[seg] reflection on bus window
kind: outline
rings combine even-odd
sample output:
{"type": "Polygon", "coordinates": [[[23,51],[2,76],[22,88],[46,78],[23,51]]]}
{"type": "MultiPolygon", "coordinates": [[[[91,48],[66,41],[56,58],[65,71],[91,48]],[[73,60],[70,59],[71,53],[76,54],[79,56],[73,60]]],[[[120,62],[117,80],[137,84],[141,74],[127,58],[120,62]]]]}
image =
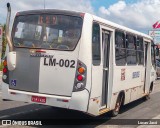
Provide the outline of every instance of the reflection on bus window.
{"type": "Polygon", "coordinates": [[[116,53],[115,51],[116,57],[116,65],[121,66],[126,65],[126,56],[125,41],[125,36],[123,32],[117,31],[116,30],[115,37],[115,47],[116,53]]]}
{"type": "Polygon", "coordinates": [[[44,14],[42,15],[36,15],[18,16],[16,19],[13,30],[13,42],[16,47],[23,47],[42,48],[48,49],[65,50],[73,50],[76,46],[80,38],[81,34],[82,25],[83,21],[80,17],[69,16],[61,15],[48,15],[44,14]]]}
{"type": "Polygon", "coordinates": [[[140,65],[144,65],[144,47],[143,38],[139,37],[137,37],[137,63],[140,65]]]}
{"type": "Polygon", "coordinates": [[[93,65],[100,65],[101,58],[100,51],[100,28],[99,24],[95,23],[93,24],[92,37],[92,55],[93,65]]]}
{"type": "Polygon", "coordinates": [[[127,54],[127,65],[136,65],[137,64],[136,51],[136,37],[133,35],[127,34],[126,38],[126,42],[127,54]]]}

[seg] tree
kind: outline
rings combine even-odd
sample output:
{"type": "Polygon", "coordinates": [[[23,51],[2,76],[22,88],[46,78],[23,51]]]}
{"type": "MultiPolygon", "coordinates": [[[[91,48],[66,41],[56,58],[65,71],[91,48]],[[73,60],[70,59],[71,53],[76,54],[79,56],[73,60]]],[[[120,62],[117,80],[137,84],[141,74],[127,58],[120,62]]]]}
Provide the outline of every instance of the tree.
{"type": "Polygon", "coordinates": [[[7,41],[5,34],[6,24],[5,24],[1,27],[3,27],[3,31],[2,44],[2,58],[4,58],[5,53],[6,49],[7,41]]]}

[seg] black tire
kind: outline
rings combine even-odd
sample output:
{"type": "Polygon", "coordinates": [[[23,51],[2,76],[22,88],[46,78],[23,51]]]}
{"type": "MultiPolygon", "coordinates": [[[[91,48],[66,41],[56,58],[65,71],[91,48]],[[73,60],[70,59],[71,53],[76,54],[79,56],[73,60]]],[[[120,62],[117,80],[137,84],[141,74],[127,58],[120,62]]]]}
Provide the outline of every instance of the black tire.
{"type": "Polygon", "coordinates": [[[150,98],[150,94],[152,93],[153,89],[153,83],[152,83],[149,90],[149,94],[143,97],[145,98],[142,99],[146,100],[149,100],[150,98]]]}
{"type": "Polygon", "coordinates": [[[110,115],[113,117],[117,116],[119,113],[120,109],[122,105],[123,99],[124,98],[123,95],[119,95],[116,102],[115,108],[111,111],[110,115]]]}
{"type": "Polygon", "coordinates": [[[158,80],[158,74],[156,72],[156,80],[158,80]]]}

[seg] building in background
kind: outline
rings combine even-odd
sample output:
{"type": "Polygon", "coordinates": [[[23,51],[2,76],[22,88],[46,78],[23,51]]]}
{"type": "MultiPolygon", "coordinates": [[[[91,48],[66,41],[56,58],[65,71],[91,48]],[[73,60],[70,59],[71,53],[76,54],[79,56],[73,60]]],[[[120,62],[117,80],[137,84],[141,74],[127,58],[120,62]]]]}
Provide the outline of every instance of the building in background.
{"type": "Polygon", "coordinates": [[[160,20],[158,21],[152,25],[152,28],[154,29],[150,30],[149,31],[149,35],[154,39],[154,43],[157,44],[159,44],[160,42],[160,20]]]}

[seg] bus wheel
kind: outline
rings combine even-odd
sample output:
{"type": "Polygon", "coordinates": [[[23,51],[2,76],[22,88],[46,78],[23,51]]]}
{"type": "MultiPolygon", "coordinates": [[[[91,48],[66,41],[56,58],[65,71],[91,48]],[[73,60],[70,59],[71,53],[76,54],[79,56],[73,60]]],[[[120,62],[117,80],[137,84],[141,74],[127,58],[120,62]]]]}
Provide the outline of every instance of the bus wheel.
{"type": "Polygon", "coordinates": [[[144,99],[145,100],[149,100],[150,98],[150,94],[149,94],[145,96],[144,99]]]}
{"type": "Polygon", "coordinates": [[[144,100],[149,100],[150,99],[150,95],[153,90],[153,84],[152,82],[149,90],[149,94],[147,94],[144,98],[144,100]]]}
{"type": "Polygon", "coordinates": [[[123,99],[123,95],[119,95],[117,99],[117,101],[115,107],[111,112],[111,116],[114,117],[118,115],[121,107],[122,105],[123,99]]]}

